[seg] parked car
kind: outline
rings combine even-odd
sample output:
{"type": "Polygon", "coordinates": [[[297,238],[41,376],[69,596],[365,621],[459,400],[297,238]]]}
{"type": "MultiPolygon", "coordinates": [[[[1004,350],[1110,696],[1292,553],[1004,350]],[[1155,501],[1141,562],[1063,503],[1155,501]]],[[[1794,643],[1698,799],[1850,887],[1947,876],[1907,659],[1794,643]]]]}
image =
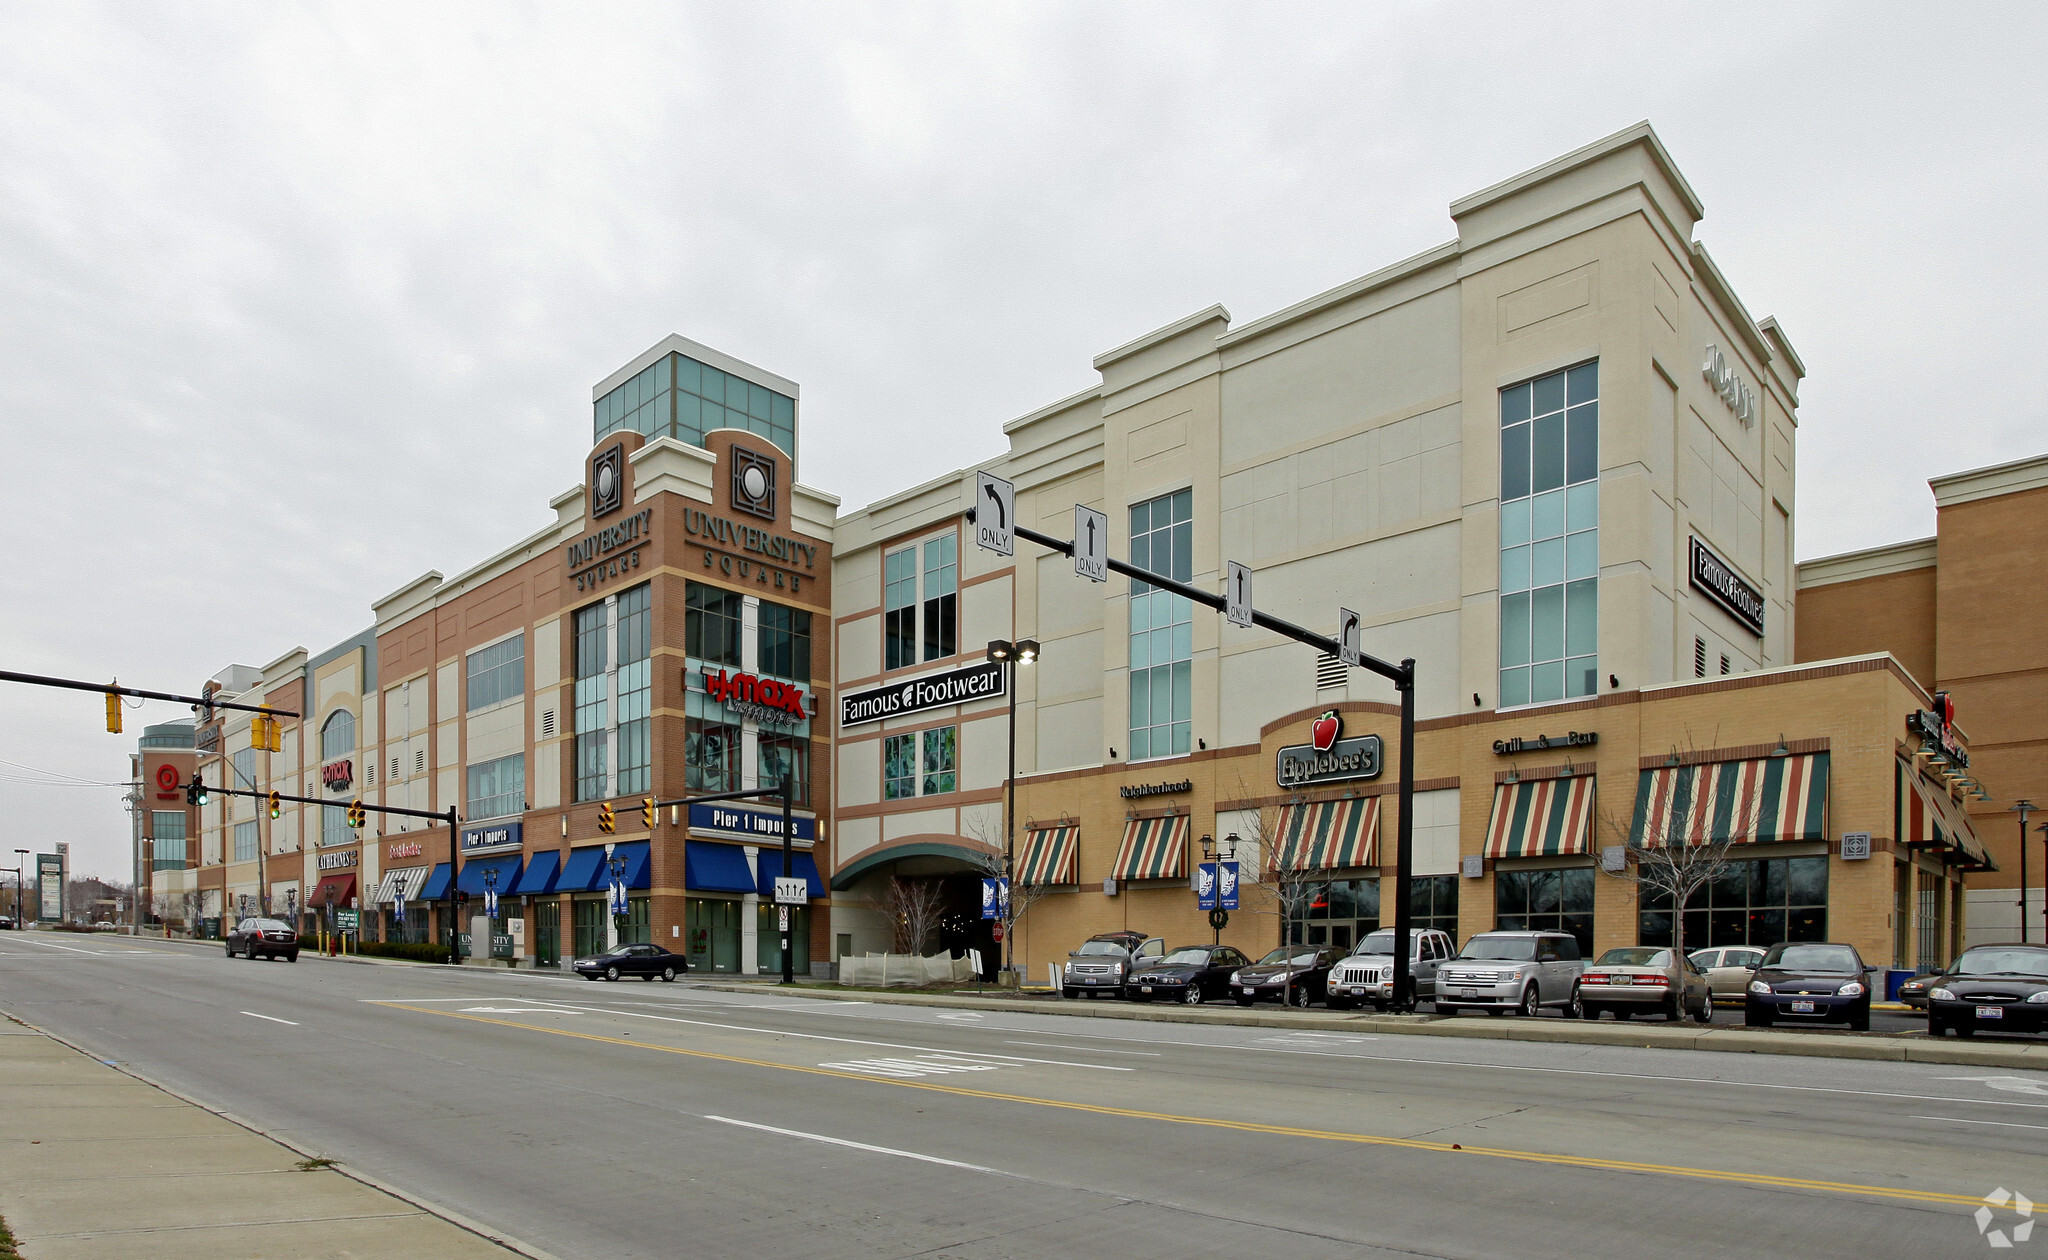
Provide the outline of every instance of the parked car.
{"type": "Polygon", "coordinates": [[[1929,992],[1943,978],[1938,974],[1914,975],[1900,984],[1897,996],[1899,1001],[1910,1008],[1923,1012],[1929,1009],[1929,992]]]}
{"type": "Polygon", "coordinates": [[[1196,946],[1177,949],[1154,961],[1141,963],[1130,973],[1125,995],[1136,1001],[1149,1002],[1156,997],[1196,1005],[1206,1000],[1224,996],[1228,991],[1231,972],[1250,963],[1238,950],[1228,946],[1196,946]]]}
{"type": "Polygon", "coordinates": [[[1971,946],[1929,990],[1929,1033],[1938,1036],[1951,1029],[1960,1037],[1970,1037],[1980,1030],[2004,1032],[2048,1032],[2048,947],[2018,944],[1971,946]]]}
{"type": "MultiPolygon", "coordinates": [[[[1369,1003],[1384,1011],[1393,999],[1394,929],[1388,928],[1367,933],[1351,954],[1332,969],[1327,988],[1329,1009],[1346,1010],[1360,1003],[1369,1003]]],[[[1435,995],[1439,965],[1456,954],[1455,943],[1447,933],[1437,929],[1415,930],[1411,938],[1410,971],[1416,1000],[1432,1000],[1435,995]]]]}
{"type": "Polygon", "coordinates": [[[241,919],[225,938],[225,952],[230,959],[239,953],[248,958],[283,958],[296,963],[299,955],[299,939],[291,925],[281,920],[266,918],[241,919]]]}
{"type": "Polygon", "coordinates": [[[1166,952],[1164,939],[1133,931],[1116,931],[1091,937],[1071,953],[1062,970],[1062,997],[1069,998],[1104,992],[1120,997],[1129,972],[1136,967],[1162,958],[1166,952]]]}
{"type": "Polygon", "coordinates": [[[1304,1008],[1325,997],[1328,977],[1332,968],[1340,959],[1337,951],[1327,947],[1293,945],[1275,949],[1253,964],[1241,968],[1228,978],[1233,999],[1241,1006],[1249,1006],[1258,1001],[1269,1000],[1304,1008]]]}
{"type": "Polygon", "coordinates": [[[92,925],[94,931],[105,932],[118,930],[118,925],[111,921],[103,920],[95,921],[92,925]]]}
{"type": "Polygon", "coordinates": [[[1690,954],[1691,961],[1707,978],[1714,999],[1718,1003],[1732,1006],[1744,1000],[1751,976],[1767,951],[1754,945],[1697,950],[1690,954]]]}
{"type": "Polygon", "coordinates": [[[1674,1023],[1689,1013],[1703,1025],[1712,1021],[1713,997],[1707,976],[1688,957],[1681,960],[1671,948],[1637,946],[1608,949],[1581,976],[1582,1012],[1585,1019],[1597,1020],[1603,1011],[1612,1011],[1619,1021],[1637,1014],[1660,1014],[1674,1023]]]}
{"type": "Polygon", "coordinates": [[[678,973],[688,972],[688,961],[685,955],[673,953],[657,945],[645,943],[623,944],[608,952],[574,960],[573,970],[587,979],[616,981],[625,976],[633,975],[650,982],[657,977],[671,983],[678,973]]]}
{"type": "Polygon", "coordinates": [[[13,930],[16,926],[14,919],[10,917],[0,916],[0,930],[13,930]]]}
{"type": "Polygon", "coordinates": [[[1497,1015],[1512,1010],[1533,1018],[1544,1007],[1556,1007],[1569,1018],[1581,1015],[1580,976],[1585,966],[1577,938],[1567,933],[1532,931],[1499,931],[1473,936],[1455,958],[1438,969],[1435,1010],[1451,1016],[1466,1008],[1483,1009],[1497,1015]]]}
{"type": "Polygon", "coordinates": [[[1871,999],[1862,957],[1852,945],[1836,943],[1785,943],[1770,947],[1748,986],[1745,1003],[1745,1025],[1767,1027],[1779,1020],[1822,1023],[1845,1023],[1854,1031],[1868,1031],[1871,999]]]}

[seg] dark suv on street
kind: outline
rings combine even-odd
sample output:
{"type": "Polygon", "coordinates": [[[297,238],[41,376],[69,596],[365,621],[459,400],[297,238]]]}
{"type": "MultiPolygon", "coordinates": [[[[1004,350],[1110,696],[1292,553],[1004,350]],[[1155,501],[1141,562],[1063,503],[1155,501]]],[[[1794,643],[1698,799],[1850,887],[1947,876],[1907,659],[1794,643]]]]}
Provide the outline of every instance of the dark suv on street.
{"type": "Polygon", "coordinates": [[[252,918],[239,921],[225,938],[226,956],[233,958],[238,952],[249,959],[264,958],[284,958],[292,962],[298,961],[299,945],[297,934],[289,924],[277,919],[252,918]]]}

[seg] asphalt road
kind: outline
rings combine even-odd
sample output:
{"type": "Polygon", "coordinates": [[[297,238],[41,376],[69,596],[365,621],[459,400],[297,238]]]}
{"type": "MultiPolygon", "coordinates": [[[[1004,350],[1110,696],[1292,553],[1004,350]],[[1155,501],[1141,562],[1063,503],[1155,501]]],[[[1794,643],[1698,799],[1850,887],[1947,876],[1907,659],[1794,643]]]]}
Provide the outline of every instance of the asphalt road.
{"type": "Polygon", "coordinates": [[[146,1075],[564,1257],[779,1256],[1643,1256],[1962,1256],[1988,1252],[1972,1214],[1996,1188],[2048,1202],[2048,1074],[1829,1059],[1281,1031],[860,1004],[655,984],[593,984],[521,973],[226,960],[217,947],[12,933],[0,940],[0,1008],[146,1075]]]}

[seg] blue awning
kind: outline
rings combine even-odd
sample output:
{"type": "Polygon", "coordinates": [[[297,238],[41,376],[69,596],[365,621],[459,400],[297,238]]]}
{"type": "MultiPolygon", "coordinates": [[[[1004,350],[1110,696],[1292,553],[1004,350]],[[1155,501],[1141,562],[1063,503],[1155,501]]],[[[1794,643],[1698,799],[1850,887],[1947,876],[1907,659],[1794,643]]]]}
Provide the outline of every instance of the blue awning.
{"type": "Polygon", "coordinates": [[[559,853],[551,850],[534,855],[517,884],[511,891],[515,895],[542,895],[554,891],[555,878],[560,866],[559,853]]]}
{"type": "MultiPolygon", "coordinates": [[[[765,848],[760,851],[757,863],[759,869],[758,892],[763,898],[773,898],[776,880],[782,874],[782,860],[779,850],[765,848]]],[[[809,897],[816,899],[825,896],[825,887],[811,853],[795,850],[791,855],[792,876],[807,879],[809,897]]]]}
{"type": "Polygon", "coordinates": [[[436,864],[415,899],[422,901],[436,901],[445,899],[448,895],[449,875],[449,863],[436,864]]]}
{"type": "Polygon", "coordinates": [[[523,859],[515,854],[472,859],[463,863],[457,881],[458,890],[480,898],[486,891],[486,873],[493,871],[497,873],[495,886],[500,896],[508,895],[519,879],[523,859]]]}
{"type": "MultiPolygon", "coordinates": [[[[614,847],[612,858],[623,860],[626,887],[630,890],[642,890],[650,888],[650,842],[646,840],[619,842],[614,847]]],[[[609,885],[609,866],[599,877],[599,885],[609,885]]]]}
{"type": "Polygon", "coordinates": [[[588,892],[600,885],[606,853],[600,844],[582,848],[573,849],[556,884],[556,892],[588,892]]]}
{"type": "Polygon", "coordinates": [[[686,864],[685,885],[687,889],[699,891],[744,893],[758,891],[742,847],[689,840],[686,844],[686,864]]]}

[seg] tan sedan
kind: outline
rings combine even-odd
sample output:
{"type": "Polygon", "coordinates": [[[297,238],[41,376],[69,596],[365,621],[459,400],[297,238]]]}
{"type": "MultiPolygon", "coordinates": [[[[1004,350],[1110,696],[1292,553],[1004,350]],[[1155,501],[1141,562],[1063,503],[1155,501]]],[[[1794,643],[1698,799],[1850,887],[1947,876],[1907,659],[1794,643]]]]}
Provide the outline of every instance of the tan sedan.
{"type": "Polygon", "coordinates": [[[1698,950],[1690,954],[1692,962],[1707,978],[1715,1000],[1730,1005],[1739,1005],[1744,1002],[1749,983],[1765,952],[1762,947],[1739,946],[1698,950]]]}
{"type": "Polygon", "coordinates": [[[1681,959],[1668,947],[1622,947],[1606,950],[1581,976],[1581,997],[1585,1018],[1597,1020],[1601,1011],[1611,1011],[1619,1021],[1637,1014],[1662,1014],[1667,1020],[1678,1021],[1689,1013],[1702,1024],[1711,1022],[1714,998],[1706,976],[1688,959],[1681,959]]]}

